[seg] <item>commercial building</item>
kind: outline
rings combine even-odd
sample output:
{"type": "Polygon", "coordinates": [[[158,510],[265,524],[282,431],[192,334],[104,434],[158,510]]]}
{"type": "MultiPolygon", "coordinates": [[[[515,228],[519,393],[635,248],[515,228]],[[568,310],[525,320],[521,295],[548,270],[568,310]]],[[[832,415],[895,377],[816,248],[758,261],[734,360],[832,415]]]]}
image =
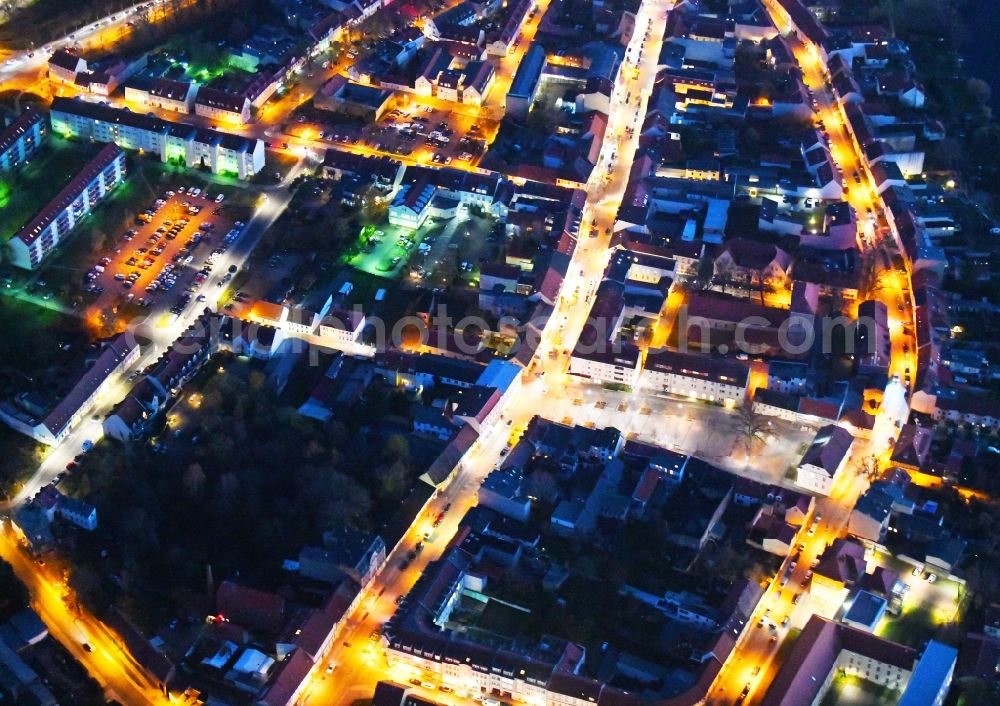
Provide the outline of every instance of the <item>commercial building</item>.
{"type": "Polygon", "coordinates": [[[126,170],[124,153],[115,145],[108,145],[26,225],[12,238],[8,245],[11,263],[23,269],[34,270],[68,235],[84,217],[124,179],[126,170]]]}
{"type": "Polygon", "coordinates": [[[0,134],[0,171],[8,171],[20,166],[29,160],[41,145],[48,133],[47,124],[42,113],[28,107],[22,114],[11,122],[0,134]]]}
{"type": "Polygon", "coordinates": [[[229,174],[248,180],[265,166],[265,148],[262,140],[243,137],[219,131],[198,128],[105,105],[58,97],[53,100],[50,115],[52,130],[61,135],[99,142],[112,142],[123,148],[158,156],[162,162],[179,163],[191,168],[200,167],[209,169],[213,174],[229,174]]]}

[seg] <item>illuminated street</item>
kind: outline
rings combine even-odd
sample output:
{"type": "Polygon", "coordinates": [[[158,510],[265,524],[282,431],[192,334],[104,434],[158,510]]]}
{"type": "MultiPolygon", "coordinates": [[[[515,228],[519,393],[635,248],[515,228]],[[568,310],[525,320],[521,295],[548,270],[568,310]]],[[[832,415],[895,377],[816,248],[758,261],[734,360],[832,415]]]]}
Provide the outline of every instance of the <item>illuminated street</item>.
{"type": "Polygon", "coordinates": [[[154,706],[179,702],[164,695],[123,648],[120,640],[73,598],[62,576],[51,566],[42,566],[30,559],[18,543],[8,522],[4,521],[0,536],[0,556],[13,567],[16,574],[30,591],[33,607],[44,621],[50,632],[88,671],[111,696],[129,704],[146,704],[154,706]]]}
{"type": "MultiPolygon", "coordinates": [[[[793,571],[786,570],[793,558],[786,559],[768,588],[709,692],[710,697],[724,703],[734,702],[747,685],[750,690],[745,703],[755,703],[764,695],[778,668],[774,657],[789,629],[802,628],[813,613],[833,617],[830,607],[815,604],[810,598],[805,578],[816,558],[835,539],[845,534],[847,521],[859,497],[869,487],[869,480],[861,470],[863,459],[874,455],[886,468],[891,440],[895,439],[909,411],[903,387],[899,382],[901,369],[915,368],[915,360],[903,354],[903,342],[909,342],[910,350],[915,350],[913,339],[905,334],[903,324],[913,325],[909,318],[901,322],[897,310],[899,290],[894,287],[879,293],[891,313],[893,373],[899,376],[887,386],[870,440],[857,440],[844,473],[838,480],[829,497],[818,498],[815,509],[794,540],[803,547],[793,571]],[[822,516],[811,536],[809,532],[817,515],[822,516]],[[786,615],[791,619],[788,627],[779,626],[786,615]],[[779,578],[788,575],[786,587],[781,586],[779,578]],[[796,606],[792,600],[800,593],[804,596],[796,606]],[[766,627],[756,627],[761,620],[766,627]]],[[[820,114],[830,128],[831,152],[850,188],[846,196],[859,215],[859,248],[878,248],[871,220],[862,217],[867,212],[881,213],[883,206],[876,192],[867,185],[855,186],[849,175],[864,168],[853,142],[847,134],[841,106],[834,98],[822,74],[823,68],[814,49],[795,43],[796,57],[803,72],[804,80],[818,98],[820,114]]],[[[776,23],[782,25],[774,13],[773,3],[767,2],[776,23]]]]}
{"type": "MultiPolygon", "coordinates": [[[[651,87],[662,40],[662,21],[669,6],[665,0],[645,0],[636,19],[637,30],[627,52],[627,60],[635,64],[639,71],[626,73],[629,79],[615,87],[611,116],[600,158],[588,185],[588,200],[583,212],[579,239],[559,301],[544,331],[521,392],[503,410],[515,430],[527,424],[553,389],[570,390],[563,383],[568,360],[567,350],[571,350],[590,312],[576,303],[592,294],[601,280],[609,256],[608,239],[628,178],[638,138],[625,129],[640,124],[651,87]],[[645,41],[638,28],[651,27],[649,39],[645,41]],[[640,96],[639,101],[625,102],[626,95],[640,96]]],[[[499,424],[477,443],[461,463],[459,473],[425,508],[375,581],[326,661],[337,666],[331,675],[325,668],[315,670],[312,682],[305,688],[303,702],[313,704],[345,704],[370,695],[377,680],[388,677],[407,682],[410,675],[391,672],[386,663],[381,644],[371,642],[367,637],[392,615],[397,597],[407,592],[429,562],[439,557],[466,511],[474,504],[476,491],[483,478],[493,469],[508,439],[505,426],[499,424]],[[434,517],[449,502],[451,506],[434,536],[438,538],[401,573],[399,565],[434,517]]],[[[468,703],[457,695],[436,692],[433,699],[444,704],[468,703]]]]}
{"type": "MultiPolygon", "coordinates": [[[[53,638],[120,704],[223,703],[281,706],[357,706],[385,679],[440,706],[533,706],[691,702],[743,706],[786,697],[790,672],[829,695],[798,635],[819,624],[862,630],[842,615],[858,576],[825,587],[818,557],[844,537],[893,578],[865,638],[919,656],[929,641],[904,640],[906,613],[926,615],[929,625],[1000,632],[1000,612],[983,570],[995,548],[954,519],[955,507],[974,507],[977,530],[992,523],[995,489],[977,475],[998,456],[994,349],[973,337],[969,321],[998,305],[986,295],[999,221],[982,208],[981,239],[970,241],[946,203],[962,180],[937,162],[991,112],[989,88],[966,82],[962,129],[935,116],[940,89],[910,59],[911,28],[873,26],[800,0],[772,0],[714,8],[668,0],[582,7],[554,0],[523,4],[294,2],[219,8],[194,0],[151,0],[100,19],[32,51],[4,51],[0,82],[11,104],[0,205],[17,204],[4,293],[88,332],[51,338],[52,360],[8,366],[2,420],[33,455],[0,507],[0,550],[53,638]],[[68,586],[73,571],[99,578],[109,605],[137,623],[176,675],[159,684],[111,629],[68,586]],[[43,134],[52,142],[129,153],[116,182],[63,156],[54,194],[30,209],[10,195],[35,194],[18,170],[44,171],[43,134]],[[128,177],[153,196],[98,242],[63,242],[128,177]],[[376,340],[392,325],[417,318],[427,326],[451,306],[479,325],[476,353],[463,350],[464,322],[418,344],[376,340]],[[777,322],[851,318],[843,336],[794,353],[777,322]],[[210,343],[180,337],[207,311],[262,325],[210,343]],[[170,23],[198,10],[224,18],[184,43],[136,28],[170,23]],[[603,342],[635,342],[624,355],[586,358],[593,320],[613,326],[603,342]],[[420,623],[403,600],[442,557],[443,579],[419,599],[420,623]],[[597,622],[566,609],[572,598],[596,613],[597,586],[618,602],[597,622]],[[688,311],[700,305],[704,323],[696,354],[687,350],[688,311]],[[764,347],[752,352],[713,340],[740,341],[751,318],[764,347]],[[104,338],[113,330],[143,343],[128,359],[104,338]],[[880,312],[877,334],[860,333],[859,310],[880,312]],[[493,602],[505,605],[479,624],[460,620],[493,602]],[[898,465],[899,488],[872,487],[879,475],[898,465]],[[515,658],[477,682],[472,671],[509,656],[515,658]],[[471,655],[435,672],[467,638],[471,655]],[[480,497],[496,543],[475,525],[480,497]],[[24,531],[40,516],[53,533],[24,531]],[[137,159],[161,160],[153,169],[132,169],[137,159]]],[[[916,658],[905,657],[905,683],[877,684],[905,692],[916,658]]],[[[863,680],[852,661],[827,673],[863,680]]]]}

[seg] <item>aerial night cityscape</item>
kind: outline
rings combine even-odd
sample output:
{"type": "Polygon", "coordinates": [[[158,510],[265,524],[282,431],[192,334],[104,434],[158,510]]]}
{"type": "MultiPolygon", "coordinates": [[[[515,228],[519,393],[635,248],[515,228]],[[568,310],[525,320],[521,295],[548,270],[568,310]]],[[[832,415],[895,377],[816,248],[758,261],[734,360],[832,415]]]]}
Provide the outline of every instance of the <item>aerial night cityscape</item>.
{"type": "Polygon", "coordinates": [[[0,0],[0,315],[8,330],[0,339],[0,706],[1000,706],[1000,119],[1000,3],[995,0],[143,0],[0,0]]]}

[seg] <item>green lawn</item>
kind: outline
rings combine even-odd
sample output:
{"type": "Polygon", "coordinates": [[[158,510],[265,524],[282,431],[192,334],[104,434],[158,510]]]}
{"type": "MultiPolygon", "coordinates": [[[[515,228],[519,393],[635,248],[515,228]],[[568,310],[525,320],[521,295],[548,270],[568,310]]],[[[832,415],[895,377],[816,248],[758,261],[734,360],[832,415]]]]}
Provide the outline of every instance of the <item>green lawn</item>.
{"type": "Polygon", "coordinates": [[[5,243],[35,216],[96,154],[99,148],[93,145],[72,142],[51,135],[42,150],[35,156],[27,167],[13,174],[5,174],[2,180],[11,187],[0,203],[0,242],[5,243]]]}
{"type": "Polygon", "coordinates": [[[821,702],[821,706],[892,706],[898,702],[901,695],[899,691],[879,685],[856,676],[848,676],[840,673],[834,679],[828,691],[821,702]]]}
{"type": "Polygon", "coordinates": [[[910,646],[918,646],[934,636],[936,629],[931,608],[920,606],[905,610],[897,617],[887,616],[877,630],[880,637],[910,646]]]}

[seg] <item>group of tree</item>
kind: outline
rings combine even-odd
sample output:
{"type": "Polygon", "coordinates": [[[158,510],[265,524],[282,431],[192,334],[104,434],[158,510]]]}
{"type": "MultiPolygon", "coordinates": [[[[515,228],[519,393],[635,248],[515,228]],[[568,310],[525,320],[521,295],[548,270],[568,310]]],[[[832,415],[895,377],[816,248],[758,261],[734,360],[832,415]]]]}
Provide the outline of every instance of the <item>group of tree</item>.
{"type": "Polygon", "coordinates": [[[379,437],[369,430],[347,424],[321,425],[278,402],[263,373],[232,365],[205,382],[196,410],[183,401],[170,413],[177,416],[173,427],[159,431],[158,440],[168,448],[158,453],[148,444],[101,444],[90,453],[72,482],[71,490],[96,505],[100,519],[100,531],[82,538],[74,561],[84,568],[74,578],[88,603],[132,604],[138,616],[157,615],[187,593],[204,591],[206,570],[210,565],[216,577],[239,575],[249,582],[274,586],[280,582],[282,561],[319,539],[324,530],[342,524],[376,530],[411,488],[415,477],[409,446],[404,436],[379,437]]]}

